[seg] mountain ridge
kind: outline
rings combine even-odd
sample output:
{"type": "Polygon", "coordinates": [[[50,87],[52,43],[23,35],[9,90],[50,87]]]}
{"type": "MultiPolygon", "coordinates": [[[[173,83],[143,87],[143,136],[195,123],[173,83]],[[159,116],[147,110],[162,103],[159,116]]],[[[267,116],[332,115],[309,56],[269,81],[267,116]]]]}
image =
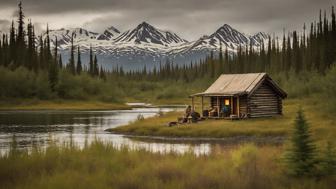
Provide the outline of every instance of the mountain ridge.
{"type": "Polygon", "coordinates": [[[98,54],[100,60],[104,64],[122,65],[127,64],[131,67],[135,64],[145,65],[146,64],[155,64],[160,62],[164,62],[168,59],[179,64],[186,64],[197,61],[203,58],[212,51],[218,51],[221,45],[231,53],[235,53],[239,46],[245,46],[251,44],[253,48],[258,48],[262,41],[268,40],[268,34],[261,32],[252,35],[248,35],[240,32],[236,29],[227,24],[222,25],[214,32],[209,35],[205,35],[194,41],[188,41],[172,31],[162,30],[153,26],[146,22],[142,22],[133,29],[122,31],[112,26],[108,27],[101,33],[90,31],[83,28],[79,28],[52,30],[48,33],[53,43],[56,36],[59,44],[59,48],[66,60],[71,43],[71,36],[74,35],[74,45],[79,45],[83,54],[87,54],[91,45],[94,52],[98,54]]]}

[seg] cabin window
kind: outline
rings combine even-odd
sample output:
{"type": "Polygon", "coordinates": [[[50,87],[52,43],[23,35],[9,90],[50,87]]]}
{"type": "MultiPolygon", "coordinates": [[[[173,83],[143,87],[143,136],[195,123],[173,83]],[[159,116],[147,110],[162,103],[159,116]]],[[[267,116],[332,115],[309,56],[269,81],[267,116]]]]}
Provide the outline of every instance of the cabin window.
{"type": "Polygon", "coordinates": [[[230,105],[230,100],[229,99],[225,99],[224,103],[226,106],[230,105]]]}

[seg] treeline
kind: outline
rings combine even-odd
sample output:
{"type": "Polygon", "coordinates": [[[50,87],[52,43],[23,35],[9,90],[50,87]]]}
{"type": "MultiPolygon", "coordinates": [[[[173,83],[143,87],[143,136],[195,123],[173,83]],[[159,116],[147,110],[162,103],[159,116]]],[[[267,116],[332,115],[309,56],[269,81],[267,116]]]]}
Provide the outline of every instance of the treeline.
{"type": "Polygon", "coordinates": [[[112,70],[112,74],[123,76],[130,78],[139,79],[143,78],[153,80],[159,80],[168,78],[172,79],[181,80],[188,82],[200,77],[206,77],[215,78],[224,73],[241,73],[258,72],[277,73],[282,72],[287,73],[292,72],[296,73],[303,72],[315,72],[323,74],[335,63],[336,57],[336,25],[334,7],[332,7],[331,16],[327,17],[326,10],[322,19],[322,13],[320,10],[319,21],[315,21],[310,24],[310,29],[308,32],[305,23],[302,32],[293,31],[283,35],[282,40],[274,36],[265,41],[257,48],[253,47],[252,44],[245,46],[239,46],[236,53],[230,53],[227,48],[223,49],[221,44],[219,51],[211,52],[205,59],[199,60],[199,62],[192,62],[188,65],[180,66],[168,61],[150,70],[145,67],[141,70],[127,72],[126,74],[121,67],[112,70]]]}
{"type": "Polygon", "coordinates": [[[311,23],[309,31],[307,31],[305,23],[302,32],[293,31],[283,35],[282,39],[270,35],[268,40],[261,42],[260,47],[253,47],[252,44],[244,46],[239,46],[236,53],[229,52],[227,48],[223,49],[221,44],[219,51],[211,52],[206,58],[190,64],[181,66],[168,61],[153,68],[147,70],[146,66],[141,70],[137,70],[125,72],[122,67],[118,67],[112,70],[108,71],[98,66],[97,56],[93,54],[92,47],[90,50],[89,67],[83,66],[81,59],[80,46],[77,47],[77,59],[75,55],[76,48],[73,43],[73,35],[71,40],[70,57],[68,62],[65,67],[62,62],[62,57],[57,51],[57,39],[55,39],[54,49],[52,53],[48,27],[44,40],[41,35],[36,43],[34,28],[30,20],[27,26],[27,36],[24,27],[24,16],[21,3],[19,5],[19,13],[17,33],[12,22],[9,38],[5,33],[0,41],[0,65],[14,69],[21,66],[25,67],[36,72],[40,70],[48,70],[50,77],[51,86],[53,86],[57,77],[57,69],[66,69],[74,75],[86,72],[93,76],[98,76],[105,80],[107,73],[119,77],[125,76],[130,79],[145,79],[154,80],[171,79],[187,81],[187,82],[199,77],[207,77],[214,78],[223,73],[237,73],[260,72],[275,73],[292,71],[296,73],[304,71],[310,71],[324,74],[336,60],[336,25],[334,8],[333,6],[329,18],[325,10],[322,19],[322,11],[320,11],[319,20],[311,23]]]}
{"type": "Polygon", "coordinates": [[[55,44],[51,44],[48,26],[45,35],[36,37],[34,27],[30,20],[25,28],[25,17],[20,2],[19,7],[18,23],[16,29],[13,21],[9,35],[4,34],[0,42],[0,82],[1,86],[0,97],[29,98],[51,99],[52,98],[87,99],[92,97],[105,100],[118,100],[126,96],[147,100],[149,96],[158,99],[182,98],[192,93],[203,90],[216,78],[223,73],[267,72],[292,96],[300,96],[311,91],[316,91],[313,87],[319,87],[324,79],[320,76],[331,76],[329,69],[334,64],[336,57],[336,29],[334,7],[328,18],[326,12],[320,12],[319,21],[311,23],[309,32],[305,25],[302,32],[292,31],[280,38],[270,37],[257,48],[250,46],[239,46],[236,53],[231,53],[227,48],[212,52],[204,59],[182,66],[169,61],[158,65],[151,69],[145,67],[141,70],[125,71],[120,67],[107,71],[98,65],[97,57],[94,53],[91,46],[88,64],[83,64],[81,56],[80,47],[74,45],[74,36],[72,36],[69,60],[63,64],[61,55],[58,51],[56,38],[55,44]],[[305,83],[299,86],[297,83],[304,83],[305,83]]]}
{"type": "Polygon", "coordinates": [[[22,3],[17,4],[19,9],[18,13],[17,28],[16,28],[13,20],[9,34],[3,34],[2,39],[0,39],[0,66],[6,67],[14,70],[20,67],[24,67],[36,73],[41,72],[48,72],[50,85],[51,89],[53,90],[58,82],[59,72],[60,69],[65,69],[74,75],[79,75],[83,72],[87,72],[92,76],[100,76],[101,78],[105,78],[105,74],[104,70],[98,67],[98,61],[96,55],[93,54],[92,47],[90,50],[90,55],[89,68],[83,67],[81,60],[80,47],[77,48],[77,59],[75,60],[75,47],[73,44],[73,37],[72,35],[71,43],[70,58],[68,64],[63,64],[61,55],[58,51],[57,37],[55,40],[54,48],[51,50],[51,42],[49,34],[49,30],[48,26],[45,36],[41,35],[36,38],[34,26],[30,20],[25,29],[25,16],[23,12],[22,3]]]}

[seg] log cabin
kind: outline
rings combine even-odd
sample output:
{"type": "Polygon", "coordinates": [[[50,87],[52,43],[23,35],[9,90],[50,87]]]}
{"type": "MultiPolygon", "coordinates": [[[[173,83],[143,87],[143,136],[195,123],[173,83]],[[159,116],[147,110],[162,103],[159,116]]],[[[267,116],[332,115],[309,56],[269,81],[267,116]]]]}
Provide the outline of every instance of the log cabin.
{"type": "Polygon", "coordinates": [[[282,115],[282,100],[286,98],[287,96],[286,92],[281,89],[266,73],[249,73],[245,74],[222,74],[208,89],[203,92],[191,95],[190,96],[192,100],[192,109],[195,110],[194,101],[195,97],[201,97],[201,109],[203,117],[216,118],[238,118],[236,119],[246,118],[267,117],[271,116],[282,115]],[[209,109],[204,109],[204,100],[205,98],[209,99],[209,109]]]}

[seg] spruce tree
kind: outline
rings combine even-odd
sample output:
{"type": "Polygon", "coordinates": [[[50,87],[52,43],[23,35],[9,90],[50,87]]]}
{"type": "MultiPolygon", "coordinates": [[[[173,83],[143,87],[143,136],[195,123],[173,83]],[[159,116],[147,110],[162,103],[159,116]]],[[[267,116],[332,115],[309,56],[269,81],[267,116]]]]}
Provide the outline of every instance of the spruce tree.
{"type": "Polygon", "coordinates": [[[35,29],[33,25],[31,26],[32,28],[31,27],[32,31],[31,42],[32,54],[32,63],[33,69],[36,73],[37,72],[39,68],[38,59],[38,54],[36,46],[36,40],[35,29]]]}
{"type": "Polygon", "coordinates": [[[332,6],[332,13],[331,17],[332,15],[331,28],[332,32],[335,38],[336,32],[336,20],[335,15],[334,6],[332,6]]]}
{"type": "Polygon", "coordinates": [[[2,46],[3,50],[3,54],[2,58],[3,64],[5,67],[9,64],[9,47],[8,40],[8,36],[7,34],[3,34],[3,48],[2,46]]]}
{"type": "MultiPolygon", "coordinates": [[[[35,48],[34,47],[35,41],[33,34],[33,27],[31,21],[30,21],[27,26],[28,43],[27,57],[26,61],[26,65],[28,69],[32,70],[34,67],[34,56],[33,58],[35,51],[34,53],[35,48]]],[[[37,71],[37,69],[33,69],[36,71],[37,71]]]]}
{"type": "Polygon", "coordinates": [[[57,37],[56,39],[54,52],[54,56],[55,56],[53,61],[50,61],[48,76],[49,76],[49,85],[52,91],[55,91],[58,83],[59,78],[58,73],[59,75],[59,68],[57,60],[57,47],[58,49],[57,42],[57,37]]]}
{"type": "Polygon", "coordinates": [[[282,59],[281,64],[281,71],[288,69],[286,67],[286,52],[285,54],[286,50],[286,40],[285,31],[283,34],[282,47],[281,53],[282,53],[281,61],[282,59]]]}
{"type": "Polygon", "coordinates": [[[219,70],[219,74],[216,75],[218,75],[222,74],[224,70],[223,53],[222,46],[222,42],[220,42],[219,57],[219,65],[220,63],[219,70]]]}
{"type": "Polygon", "coordinates": [[[25,49],[26,51],[25,44],[25,35],[24,24],[24,20],[25,16],[24,15],[22,6],[22,2],[19,2],[18,7],[19,7],[18,18],[18,25],[16,43],[16,51],[17,61],[14,63],[16,64],[15,67],[23,65],[25,61],[25,49]]]}
{"type": "Polygon", "coordinates": [[[0,37],[0,66],[3,66],[4,65],[3,60],[3,47],[2,42],[0,37]]]}
{"type": "Polygon", "coordinates": [[[60,53],[59,56],[58,62],[59,68],[63,69],[61,68],[63,68],[62,56],[60,53]]]}
{"type": "Polygon", "coordinates": [[[55,37],[55,41],[54,56],[54,63],[57,64],[58,64],[58,42],[57,37],[55,37]]]}
{"type": "Polygon", "coordinates": [[[44,43],[44,63],[46,68],[48,69],[51,64],[54,60],[52,58],[51,48],[50,44],[49,27],[47,24],[46,37],[44,43]]]}
{"type": "Polygon", "coordinates": [[[291,44],[290,35],[288,34],[287,38],[286,53],[286,66],[287,70],[286,70],[287,72],[291,70],[289,69],[292,69],[292,51],[291,44]]]}
{"type": "Polygon", "coordinates": [[[24,17],[25,17],[23,12],[22,3],[23,2],[19,2],[18,6],[19,8],[18,23],[18,27],[17,40],[18,46],[23,46],[25,42],[25,38],[24,23],[24,17]]]}
{"type": "Polygon", "coordinates": [[[331,25],[331,40],[329,41],[331,44],[331,57],[332,55],[331,59],[333,62],[331,63],[335,63],[336,59],[336,20],[335,15],[334,8],[332,5],[332,11],[331,18],[332,16],[331,25]]]}
{"type": "Polygon", "coordinates": [[[210,54],[209,59],[210,73],[210,77],[213,78],[215,77],[215,72],[216,74],[215,70],[215,66],[214,59],[213,51],[211,51],[210,54]]]}
{"type": "Polygon", "coordinates": [[[94,66],[93,55],[92,46],[90,46],[89,59],[89,72],[92,77],[94,74],[94,66]]]}
{"type": "Polygon", "coordinates": [[[40,45],[39,52],[39,65],[42,70],[43,68],[44,70],[45,66],[44,60],[45,62],[44,56],[45,58],[44,53],[44,43],[42,35],[39,37],[39,47],[40,45]]]}
{"type": "Polygon", "coordinates": [[[76,71],[78,75],[80,75],[82,71],[81,55],[80,51],[80,47],[78,45],[77,56],[78,54],[77,60],[77,64],[76,71]]]}
{"type": "Polygon", "coordinates": [[[72,34],[71,41],[70,56],[69,63],[68,67],[70,72],[74,75],[76,74],[75,64],[74,53],[74,34],[72,34]]]}
{"type": "Polygon", "coordinates": [[[55,62],[51,62],[51,64],[49,66],[48,73],[49,85],[51,90],[54,91],[56,90],[56,85],[57,87],[59,77],[58,76],[58,66],[55,62]]]}
{"type": "Polygon", "coordinates": [[[9,65],[11,62],[11,64],[15,64],[17,58],[16,53],[16,36],[14,24],[14,21],[12,21],[12,24],[10,29],[9,44],[10,52],[9,57],[10,61],[9,65]]]}
{"type": "Polygon", "coordinates": [[[93,72],[94,76],[98,76],[99,75],[99,71],[98,64],[97,56],[95,54],[94,59],[94,67],[93,65],[94,69],[93,68],[94,74],[93,72]]]}
{"type": "Polygon", "coordinates": [[[100,70],[99,77],[105,81],[106,81],[106,75],[104,70],[101,65],[100,70]]]}
{"type": "Polygon", "coordinates": [[[267,54],[267,59],[265,63],[266,67],[265,68],[267,69],[263,70],[261,71],[265,71],[268,72],[270,69],[271,65],[271,61],[272,47],[272,43],[271,36],[269,36],[268,39],[267,54]]]}
{"type": "Polygon", "coordinates": [[[316,161],[315,157],[316,153],[316,149],[312,139],[308,124],[304,116],[303,110],[301,109],[297,112],[297,116],[295,120],[294,129],[290,140],[291,144],[290,148],[287,151],[285,157],[285,161],[287,165],[289,174],[296,176],[312,175],[315,167],[316,161]]]}

